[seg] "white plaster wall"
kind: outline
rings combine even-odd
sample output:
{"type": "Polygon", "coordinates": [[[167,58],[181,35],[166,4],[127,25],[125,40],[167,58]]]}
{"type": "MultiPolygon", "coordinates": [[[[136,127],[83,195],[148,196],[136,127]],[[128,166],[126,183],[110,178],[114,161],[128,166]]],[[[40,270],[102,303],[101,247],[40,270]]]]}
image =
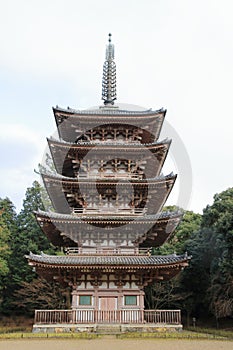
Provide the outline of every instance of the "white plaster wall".
{"type": "Polygon", "coordinates": [[[102,282],[101,287],[102,288],[107,288],[107,282],[102,282]]]}
{"type": "Polygon", "coordinates": [[[135,282],[132,282],[131,284],[131,288],[133,288],[137,289],[138,287],[135,282]]]}
{"type": "Polygon", "coordinates": [[[110,282],[109,284],[109,288],[116,289],[118,288],[115,284],[114,282],[110,282]]]}

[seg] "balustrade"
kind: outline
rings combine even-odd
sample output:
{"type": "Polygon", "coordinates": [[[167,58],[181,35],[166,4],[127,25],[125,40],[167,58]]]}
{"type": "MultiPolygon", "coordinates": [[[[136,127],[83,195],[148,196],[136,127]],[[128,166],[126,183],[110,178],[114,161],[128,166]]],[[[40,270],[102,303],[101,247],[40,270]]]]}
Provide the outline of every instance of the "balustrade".
{"type": "Polygon", "coordinates": [[[138,324],[143,323],[163,324],[172,325],[177,325],[181,324],[181,310],[147,310],[133,309],[111,310],[102,310],[80,309],[76,309],[72,310],[35,310],[35,324],[73,324],[96,323],[134,323],[138,324]]]}
{"type": "Polygon", "coordinates": [[[111,206],[113,207],[109,207],[103,208],[104,207],[94,208],[73,208],[72,210],[72,214],[89,214],[108,215],[112,214],[123,215],[137,215],[142,214],[140,215],[146,214],[147,210],[147,208],[135,208],[119,207],[115,207],[111,206]]]}
{"type": "Polygon", "coordinates": [[[147,248],[129,247],[78,247],[69,247],[65,248],[66,255],[91,255],[95,254],[102,255],[147,255],[151,254],[151,248],[147,248]]]}

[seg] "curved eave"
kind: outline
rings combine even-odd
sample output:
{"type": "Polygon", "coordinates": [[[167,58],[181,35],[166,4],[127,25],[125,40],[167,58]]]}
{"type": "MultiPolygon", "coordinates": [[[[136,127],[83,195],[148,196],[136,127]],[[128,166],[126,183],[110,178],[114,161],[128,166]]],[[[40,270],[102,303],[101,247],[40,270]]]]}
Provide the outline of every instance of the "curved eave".
{"type": "MultiPolygon", "coordinates": [[[[119,111],[107,110],[101,109],[96,111],[85,111],[78,113],[73,112],[61,111],[54,110],[54,114],[57,127],[60,138],[66,141],[74,141],[86,130],[88,130],[104,125],[111,125],[115,124],[120,125],[130,125],[134,127],[142,129],[145,132],[151,132],[151,138],[157,140],[159,136],[165,116],[166,110],[143,112],[119,111]],[[81,134],[78,130],[82,130],[81,134]]],[[[144,137],[147,139],[148,135],[144,137]]]]}
{"type": "Polygon", "coordinates": [[[138,152],[141,149],[146,147],[150,150],[154,149],[155,148],[160,148],[165,146],[169,147],[171,143],[171,139],[165,139],[161,141],[143,144],[142,143],[118,142],[113,143],[109,142],[76,142],[78,143],[70,142],[66,142],[63,140],[58,140],[54,138],[50,137],[52,138],[47,138],[48,143],[50,147],[53,146],[57,146],[60,148],[71,149],[91,149],[95,147],[97,147],[101,149],[119,149],[119,150],[127,148],[128,149],[132,149],[138,152]]]}
{"type": "Polygon", "coordinates": [[[53,220],[48,221],[44,221],[37,213],[34,213],[34,214],[36,218],[37,222],[46,236],[53,245],[59,247],[63,247],[76,246],[76,243],[68,237],[64,238],[62,235],[62,230],[60,230],[57,226],[56,222],[53,222],[53,220]]]}
{"type": "Polygon", "coordinates": [[[125,235],[130,238],[132,242],[142,247],[157,247],[164,243],[174,231],[182,217],[182,213],[178,212],[167,216],[162,213],[162,216],[156,215],[151,215],[150,219],[140,218],[131,217],[118,219],[115,217],[109,218],[89,217],[75,217],[71,215],[53,213],[49,218],[48,213],[41,212],[35,213],[38,222],[44,232],[52,243],[56,246],[76,246],[80,244],[82,245],[82,240],[89,238],[87,237],[94,239],[99,226],[101,234],[104,238],[110,237],[111,240],[114,237],[118,237],[119,227],[123,238],[125,235]],[[104,227],[108,227],[110,226],[114,229],[109,231],[104,227]]]}
{"type": "Polygon", "coordinates": [[[36,266],[45,267],[53,269],[61,268],[77,270],[81,268],[98,269],[103,269],[107,267],[118,270],[119,269],[137,269],[141,270],[146,269],[170,269],[179,267],[183,267],[187,266],[190,259],[186,254],[178,256],[174,255],[166,256],[101,256],[53,256],[44,254],[38,255],[30,253],[30,255],[26,256],[31,266],[36,266]]]}
{"type": "Polygon", "coordinates": [[[48,138],[47,140],[56,170],[60,174],[68,172],[69,173],[73,169],[74,165],[72,161],[76,161],[82,159],[88,155],[89,158],[94,156],[107,158],[111,159],[115,157],[119,158],[119,154],[123,159],[125,155],[127,159],[136,157],[139,159],[152,157],[152,162],[146,166],[153,167],[151,178],[159,174],[164,163],[170,147],[171,140],[164,140],[160,142],[145,145],[141,144],[113,144],[103,144],[99,143],[85,144],[81,144],[67,143],[48,138]]]}
{"type": "Polygon", "coordinates": [[[163,245],[164,243],[168,241],[171,236],[182,219],[182,215],[178,218],[172,218],[167,222],[160,222],[162,223],[156,225],[143,236],[137,240],[136,241],[135,243],[139,243],[139,247],[142,248],[158,247],[163,245]]]}
{"type": "Polygon", "coordinates": [[[70,116],[78,118],[83,117],[89,117],[94,118],[97,116],[103,116],[110,117],[114,116],[119,117],[119,116],[132,117],[143,117],[156,116],[161,113],[165,115],[166,114],[166,110],[162,108],[158,110],[153,110],[151,109],[139,111],[127,110],[126,109],[114,108],[102,107],[98,109],[94,109],[78,110],[70,108],[63,108],[56,106],[57,107],[52,107],[55,118],[57,118],[63,115],[66,117],[70,117],[70,116]]]}
{"type": "Polygon", "coordinates": [[[151,215],[141,216],[137,217],[137,220],[135,220],[135,216],[130,215],[128,216],[124,216],[123,218],[109,215],[108,217],[104,216],[98,215],[98,217],[89,215],[80,216],[69,214],[64,214],[53,212],[47,212],[39,210],[35,212],[36,216],[48,221],[54,220],[60,222],[92,222],[96,223],[101,222],[120,222],[126,224],[131,221],[134,221],[135,223],[143,221],[148,222],[156,222],[159,220],[169,220],[172,218],[177,218],[182,216],[184,214],[180,211],[172,212],[162,212],[155,215],[151,215]]]}
{"type": "Polygon", "coordinates": [[[120,186],[127,186],[129,183],[136,186],[146,186],[149,184],[153,186],[155,186],[160,183],[164,183],[167,181],[176,179],[177,175],[171,174],[164,176],[158,176],[154,178],[142,179],[120,179],[120,183],[118,178],[111,178],[113,179],[105,178],[87,179],[83,178],[79,179],[80,178],[72,178],[58,174],[48,173],[41,173],[42,178],[44,182],[51,182],[60,184],[62,187],[62,184],[73,184],[78,187],[79,183],[80,183],[88,185],[93,186],[93,184],[102,186],[109,185],[113,185],[117,184],[120,186]]]}
{"type": "MultiPolygon", "coordinates": [[[[108,180],[107,181],[101,180],[82,180],[50,175],[42,174],[42,178],[48,194],[56,211],[63,213],[69,213],[71,209],[68,208],[79,207],[84,195],[88,198],[88,193],[103,194],[109,189],[115,191],[117,183],[117,187],[119,183],[120,188],[127,191],[128,189],[129,197],[132,189],[133,189],[134,193],[138,192],[142,193],[146,201],[146,207],[148,211],[148,214],[155,214],[160,211],[171,191],[177,176],[175,175],[164,176],[146,181],[124,181],[108,180]]],[[[99,213],[101,216],[101,211],[99,213]]]]}

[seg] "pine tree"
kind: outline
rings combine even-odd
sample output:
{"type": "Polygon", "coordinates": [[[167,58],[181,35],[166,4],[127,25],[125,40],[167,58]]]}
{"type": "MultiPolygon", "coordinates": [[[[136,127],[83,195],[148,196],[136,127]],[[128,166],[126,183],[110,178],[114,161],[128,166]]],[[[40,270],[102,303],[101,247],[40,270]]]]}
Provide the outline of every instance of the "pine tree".
{"type": "Polygon", "coordinates": [[[3,306],[5,297],[8,293],[8,286],[11,280],[11,267],[12,251],[11,246],[12,248],[12,243],[17,232],[16,215],[15,208],[13,204],[9,198],[1,199],[0,197],[0,312],[5,308],[3,306]]]}
{"type": "Polygon", "coordinates": [[[34,181],[32,187],[28,188],[23,203],[23,207],[16,219],[17,226],[17,230],[13,230],[10,241],[11,252],[11,258],[9,262],[10,273],[10,277],[7,282],[6,291],[3,302],[4,312],[11,312],[12,310],[17,311],[17,305],[14,301],[16,291],[22,288],[22,282],[30,282],[37,277],[28,264],[25,256],[31,251],[38,254],[41,250],[47,253],[51,253],[55,251],[55,249],[50,243],[47,238],[43,233],[40,227],[37,223],[33,212],[39,209],[44,211],[44,205],[41,196],[41,185],[36,181],[34,181]]]}
{"type": "Polygon", "coordinates": [[[0,214],[0,305],[2,301],[2,294],[5,284],[5,277],[8,275],[9,271],[9,262],[8,260],[10,255],[10,251],[9,242],[10,232],[5,223],[3,217],[3,212],[1,209],[0,214]]]}

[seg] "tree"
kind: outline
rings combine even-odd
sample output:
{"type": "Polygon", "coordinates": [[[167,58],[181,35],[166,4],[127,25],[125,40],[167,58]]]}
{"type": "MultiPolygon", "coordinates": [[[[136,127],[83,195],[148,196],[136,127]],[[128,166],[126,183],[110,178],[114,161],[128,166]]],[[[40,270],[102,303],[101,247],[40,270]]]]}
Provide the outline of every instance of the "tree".
{"type": "Polygon", "coordinates": [[[8,260],[10,253],[9,242],[10,232],[5,223],[3,217],[3,212],[1,209],[0,214],[0,301],[1,303],[2,295],[2,291],[4,287],[4,277],[6,277],[9,272],[8,260]]]}
{"type": "Polygon", "coordinates": [[[38,182],[34,180],[32,187],[28,188],[26,192],[25,198],[23,202],[23,208],[20,212],[17,219],[18,223],[19,231],[19,238],[17,242],[17,247],[23,255],[27,254],[29,251],[33,251],[34,253],[38,253],[42,250],[46,252],[53,252],[54,249],[42,231],[35,218],[34,212],[40,210],[45,210],[44,204],[42,198],[42,188],[38,182]]]}
{"type": "MultiPolygon", "coordinates": [[[[178,254],[184,254],[187,250],[187,243],[191,237],[196,232],[200,229],[201,221],[201,215],[193,212],[194,211],[185,211],[182,219],[180,223],[168,241],[159,248],[154,249],[154,254],[171,254],[175,252],[178,254]]],[[[174,211],[178,209],[174,206],[164,207],[165,210],[174,211]]]]}
{"type": "Polygon", "coordinates": [[[155,283],[152,287],[150,286],[146,287],[145,292],[145,299],[146,307],[150,309],[178,309],[182,308],[182,305],[189,295],[182,290],[180,280],[180,276],[176,276],[176,277],[168,281],[163,281],[155,283]]]}
{"type": "Polygon", "coordinates": [[[50,283],[45,280],[41,278],[34,278],[30,283],[25,281],[21,283],[21,288],[15,292],[13,304],[17,307],[18,310],[22,310],[24,314],[26,313],[31,316],[34,314],[35,309],[65,309],[71,305],[66,305],[66,297],[67,291],[61,288],[58,284],[54,283],[50,283]]]}
{"type": "Polygon", "coordinates": [[[13,238],[17,231],[16,216],[15,208],[13,204],[9,198],[1,199],[0,197],[0,312],[3,307],[2,303],[4,299],[5,294],[7,293],[7,289],[8,283],[11,279],[10,270],[12,254],[11,246],[12,244],[13,238]]]}
{"type": "Polygon", "coordinates": [[[27,189],[22,209],[17,217],[17,231],[12,232],[11,241],[11,248],[12,254],[9,262],[10,274],[10,278],[7,282],[7,286],[5,296],[3,303],[6,312],[10,312],[17,309],[15,304],[13,304],[15,292],[22,288],[22,282],[26,282],[30,283],[36,276],[27,262],[25,256],[31,251],[38,253],[42,250],[47,253],[52,253],[56,251],[42,231],[40,227],[37,223],[33,212],[39,210],[45,210],[41,196],[41,185],[36,181],[34,181],[32,187],[27,189]]]}
{"type": "Polygon", "coordinates": [[[196,317],[201,317],[208,314],[208,305],[207,296],[206,292],[208,288],[210,279],[210,264],[213,258],[212,255],[212,249],[213,237],[211,229],[202,229],[194,233],[186,243],[187,250],[189,254],[192,257],[188,267],[182,273],[180,282],[182,286],[182,290],[189,295],[188,299],[184,305],[185,307],[187,317],[188,321],[191,314],[196,317]]]}
{"type": "Polygon", "coordinates": [[[14,205],[9,198],[5,197],[7,198],[1,199],[0,197],[0,209],[2,214],[2,218],[7,226],[7,227],[11,233],[11,235],[18,231],[17,230],[17,224],[16,219],[17,221],[17,216],[14,205]]]}
{"type": "Polygon", "coordinates": [[[202,226],[203,228],[208,227],[212,229],[213,240],[212,253],[213,258],[210,264],[210,284],[207,292],[210,311],[215,315],[216,319],[233,315],[233,188],[230,188],[214,196],[214,203],[210,206],[208,205],[203,212],[202,226]]]}
{"type": "MultiPolygon", "coordinates": [[[[193,292],[188,288],[184,288],[182,276],[184,272],[182,272],[179,276],[169,281],[159,282],[147,287],[145,291],[146,295],[146,303],[148,308],[178,308],[183,309],[187,307],[189,311],[192,303],[192,296],[193,292]]],[[[188,245],[191,239],[195,239],[196,236],[201,224],[201,215],[194,213],[191,211],[186,211],[181,222],[167,243],[153,250],[153,254],[161,255],[171,254],[175,252],[179,254],[183,254],[187,251],[190,253],[188,245]]],[[[171,206],[169,207],[165,207],[164,210],[175,211],[176,207],[171,206]]]]}
{"type": "Polygon", "coordinates": [[[181,282],[183,286],[184,290],[192,292],[192,296],[191,311],[196,317],[200,317],[209,313],[213,314],[217,320],[222,317],[232,316],[233,312],[233,189],[231,188],[214,196],[214,203],[206,207],[203,212],[201,223],[201,227],[198,233],[191,237],[187,244],[187,250],[192,255],[192,259],[188,268],[184,271],[181,282]]]}

